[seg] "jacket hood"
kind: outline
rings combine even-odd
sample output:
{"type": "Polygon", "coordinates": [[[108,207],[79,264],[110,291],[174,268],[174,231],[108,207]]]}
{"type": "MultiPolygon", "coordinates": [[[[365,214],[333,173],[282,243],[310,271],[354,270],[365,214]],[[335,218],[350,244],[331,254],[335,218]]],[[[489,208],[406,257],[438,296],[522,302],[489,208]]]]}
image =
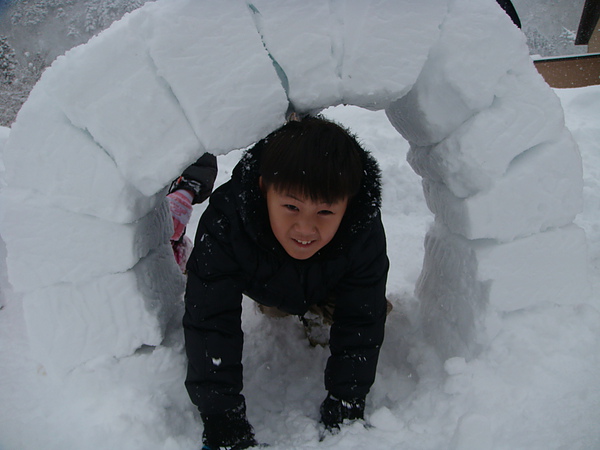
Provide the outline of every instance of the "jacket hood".
{"type": "MultiPolygon", "coordinates": [[[[263,139],[246,151],[233,171],[231,181],[236,192],[240,193],[236,199],[238,211],[246,229],[255,240],[262,241],[275,239],[271,231],[265,198],[259,186],[261,156],[264,145],[263,139]]],[[[362,148],[360,153],[364,174],[359,191],[350,201],[337,233],[327,247],[339,249],[357,234],[369,228],[374,220],[379,214],[379,209],[381,205],[381,172],[378,164],[371,154],[362,148]]]]}

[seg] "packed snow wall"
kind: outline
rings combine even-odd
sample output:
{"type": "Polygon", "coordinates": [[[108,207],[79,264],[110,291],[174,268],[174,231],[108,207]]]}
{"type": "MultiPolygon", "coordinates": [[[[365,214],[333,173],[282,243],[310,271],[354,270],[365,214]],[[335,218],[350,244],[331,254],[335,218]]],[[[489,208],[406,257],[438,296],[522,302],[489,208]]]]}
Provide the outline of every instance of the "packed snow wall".
{"type": "Polygon", "coordinates": [[[532,66],[524,37],[493,0],[286,1],[159,0],[133,12],[87,43],[58,58],[35,87],[12,128],[3,157],[5,166],[0,233],[7,246],[7,268],[13,299],[22,303],[32,354],[50,374],[62,374],[96,358],[127,356],[143,345],[159,346],[172,319],[179,320],[184,281],[172,258],[170,246],[171,223],[164,197],[169,182],[205,151],[219,155],[251,144],[282,124],[289,109],[314,112],[333,105],[349,104],[375,110],[385,109],[392,124],[411,143],[410,164],[422,178],[427,203],[437,219],[425,239],[426,255],[416,292],[422,303],[423,326],[442,356],[472,355],[494,335],[495,316],[543,302],[568,303],[585,295],[586,246],[584,232],[571,223],[581,208],[582,174],[578,150],[564,124],[560,102],[532,66]]]}

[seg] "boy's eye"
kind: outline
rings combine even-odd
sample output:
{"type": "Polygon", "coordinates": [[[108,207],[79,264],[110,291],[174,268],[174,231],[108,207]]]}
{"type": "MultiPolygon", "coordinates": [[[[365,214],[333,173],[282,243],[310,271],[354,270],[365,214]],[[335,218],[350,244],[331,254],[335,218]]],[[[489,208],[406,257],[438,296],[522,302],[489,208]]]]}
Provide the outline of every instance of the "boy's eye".
{"type": "Polygon", "coordinates": [[[300,210],[295,206],[290,204],[286,204],[282,206],[285,206],[283,207],[291,211],[296,211],[300,210]]]}
{"type": "Polygon", "coordinates": [[[335,214],[332,211],[328,210],[322,210],[317,213],[320,215],[330,215],[335,214]]]}

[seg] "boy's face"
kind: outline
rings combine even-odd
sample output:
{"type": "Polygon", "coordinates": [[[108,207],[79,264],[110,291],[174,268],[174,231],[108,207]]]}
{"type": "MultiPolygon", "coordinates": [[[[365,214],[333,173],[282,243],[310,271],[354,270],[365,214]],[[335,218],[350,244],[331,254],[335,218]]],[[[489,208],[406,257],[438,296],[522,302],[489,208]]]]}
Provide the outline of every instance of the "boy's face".
{"type": "Polygon", "coordinates": [[[332,203],[315,202],[308,198],[292,193],[279,192],[270,187],[265,192],[270,223],[273,232],[278,241],[290,256],[296,259],[303,260],[308,259],[330,242],[336,234],[347,207],[348,199],[332,203]]]}

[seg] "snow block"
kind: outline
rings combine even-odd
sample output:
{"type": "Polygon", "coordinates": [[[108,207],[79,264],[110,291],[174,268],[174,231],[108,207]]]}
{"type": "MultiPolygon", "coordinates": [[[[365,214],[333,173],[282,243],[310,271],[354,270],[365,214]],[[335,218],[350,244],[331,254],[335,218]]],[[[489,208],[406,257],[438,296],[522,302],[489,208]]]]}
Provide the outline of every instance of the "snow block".
{"type": "Polygon", "coordinates": [[[152,250],[168,242],[172,231],[172,222],[166,199],[157,208],[142,219],[130,224],[121,224],[105,221],[94,217],[69,212],[44,205],[42,199],[36,197],[32,198],[25,192],[6,189],[0,193],[3,207],[0,222],[1,229],[8,251],[7,259],[9,279],[15,291],[20,292],[29,291],[59,283],[81,283],[109,273],[123,272],[131,268],[152,250]]]}
{"type": "Polygon", "coordinates": [[[139,30],[149,48],[149,52],[158,74],[169,86],[204,147],[214,154],[223,154],[233,149],[246,147],[261,139],[283,123],[288,106],[288,101],[272,61],[265,49],[252,19],[252,14],[244,2],[219,1],[176,0],[168,2],[159,2],[147,8],[148,20],[139,30]]]}
{"type": "Polygon", "coordinates": [[[574,304],[588,297],[590,291],[587,275],[586,238],[583,230],[572,224],[499,245],[490,240],[468,240],[451,232],[442,224],[434,224],[426,236],[423,268],[416,287],[416,293],[421,302],[423,325],[426,335],[444,359],[455,356],[472,357],[496,335],[497,314],[536,306],[547,302],[562,305],[574,304]]]}
{"type": "Polygon", "coordinates": [[[559,139],[564,130],[564,118],[562,108],[557,97],[537,72],[517,73],[511,72],[501,80],[494,100],[490,107],[483,110],[467,121],[442,142],[430,148],[412,147],[408,157],[409,162],[415,171],[422,176],[444,182],[456,197],[466,197],[490,188],[496,179],[502,176],[514,158],[526,150],[542,143],[559,139]]]}
{"type": "MultiPolygon", "coordinates": [[[[0,155],[1,155],[5,145],[10,133],[10,128],[8,127],[0,126],[0,155]]],[[[1,157],[0,160],[1,162],[1,157]]]]}
{"type": "Polygon", "coordinates": [[[342,80],[342,93],[343,103],[375,110],[385,109],[391,102],[404,96],[414,85],[428,57],[430,49],[440,37],[440,26],[447,12],[447,0],[425,0],[417,2],[410,0],[385,0],[376,2],[353,2],[337,4],[336,16],[341,17],[343,46],[342,59],[339,69],[342,80]]]}
{"type": "Polygon", "coordinates": [[[164,259],[167,251],[172,252],[169,245],[143,259],[134,269],[122,273],[106,275],[85,284],[75,284],[65,283],[26,293],[23,297],[23,306],[32,357],[42,365],[48,374],[60,377],[81,364],[96,358],[129,356],[143,345],[156,346],[162,342],[168,322],[176,315],[181,315],[183,306],[182,297],[184,286],[184,279],[174,263],[170,266],[173,270],[163,274],[160,281],[165,283],[165,287],[148,295],[151,289],[139,289],[140,281],[143,285],[147,277],[147,269],[156,263],[150,261],[164,259]]]}
{"type": "Polygon", "coordinates": [[[253,0],[248,2],[256,27],[273,62],[278,69],[282,84],[295,110],[300,111],[311,111],[342,103],[342,90],[340,72],[341,60],[343,56],[343,38],[341,34],[341,18],[332,13],[329,2],[286,0],[274,2],[270,0],[253,0]]]}
{"type": "Polygon", "coordinates": [[[258,29],[271,56],[278,66],[291,102],[297,111],[311,111],[342,103],[375,109],[384,109],[389,102],[403,96],[413,85],[427,57],[428,51],[439,35],[439,26],[447,10],[446,0],[429,0],[416,3],[406,0],[392,0],[377,2],[354,2],[350,4],[339,2],[310,2],[295,0],[275,2],[267,0],[255,0],[250,3],[258,29]],[[412,42],[410,46],[399,44],[408,41],[412,42]]]}
{"type": "Polygon", "coordinates": [[[6,185],[6,170],[5,165],[3,161],[3,154],[10,132],[10,128],[6,127],[0,127],[0,188],[6,185]]]}
{"type": "Polygon", "coordinates": [[[559,141],[539,145],[525,152],[512,161],[506,173],[492,185],[490,189],[467,198],[458,198],[442,183],[427,179],[422,180],[427,204],[439,222],[444,223],[452,232],[470,239],[490,238],[505,242],[552,228],[570,224],[583,207],[583,179],[581,159],[576,145],[568,131],[563,128],[563,134],[559,141]]]}
{"type": "Polygon", "coordinates": [[[44,90],[52,96],[74,126],[87,131],[115,162],[119,170],[127,180],[146,196],[154,195],[181,174],[180,170],[206,151],[196,136],[170,87],[159,77],[148,53],[147,43],[134,32],[143,24],[143,8],[129,15],[92,39],[85,45],[77,47],[58,58],[43,75],[35,89],[44,90]]]}
{"type": "Polygon", "coordinates": [[[455,0],[450,2],[448,14],[441,26],[441,33],[437,42],[431,49],[427,60],[414,86],[407,95],[389,105],[386,112],[391,123],[408,141],[419,146],[426,146],[440,142],[469,118],[492,104],[500,80],[513,68],[529,66],[534,70],[524,36],[496,2],[475,0],[455,0]]]}
{"type": "Polygon", "coordinates": [[[8,279],[7,267],[6,262],[6,245],[0,233],[0,310],[6,304],[7,296],[7,292],[10,288],[9,287],[10,285],[8,279]]]}
{"type": "Polygon", "coordinates": [[[13,127],[4,153],[6,182],[11,188],[28,190],[35,196],[43,198],[40,202],[76,213],[90,215],[114,222],[130,223],[148,214],[162,198],[147,197],[128,182],[118,169],[114,161],[93,139],[89,133],[72,125],[54,101],[41,89],[34,89],[28,100],[23,106],[13,127]],[[35,124],[36,129],[32,133],[31,124],[35,124]]]}

